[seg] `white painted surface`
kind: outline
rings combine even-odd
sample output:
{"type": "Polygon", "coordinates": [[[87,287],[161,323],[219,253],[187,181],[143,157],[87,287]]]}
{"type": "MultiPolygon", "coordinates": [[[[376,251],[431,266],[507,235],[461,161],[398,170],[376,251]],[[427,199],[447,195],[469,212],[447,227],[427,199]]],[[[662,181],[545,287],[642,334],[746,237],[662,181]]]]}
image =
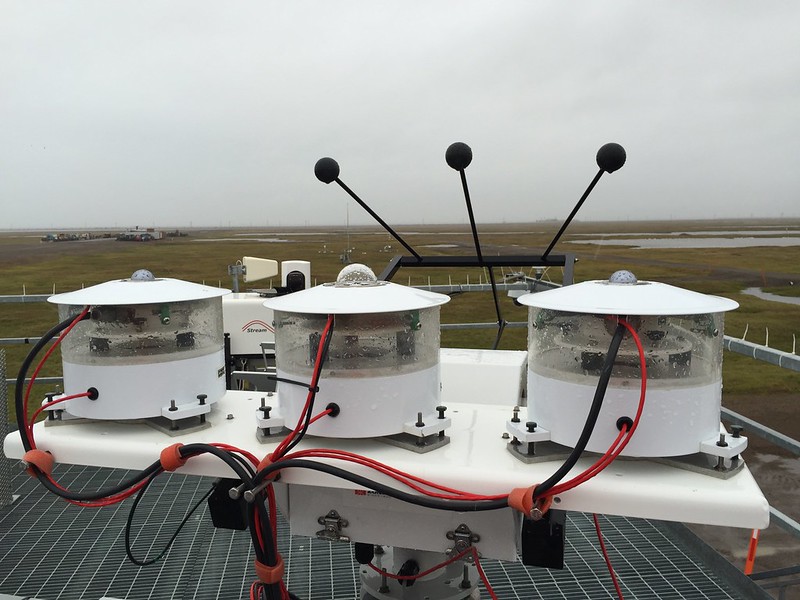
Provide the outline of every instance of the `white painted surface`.
{"type": "Polygon", "coordinates": [[[264,306],[264,298],[256,293],[232,293],[222,298],[222,307],[224,331],[230,335],[231,354],[236,355],[262,355],[261,342],[275,342],[273,323],[274,317],[274,312],[264,306]]]}
{"type": "Polygon", "coordinates": [[[293,271],[299,271],[305,276],[305,289],[309,288],[312,284],[311,275],[311,264],[309,261],[297,260],[281,261],[281,285],[285,287],[287,284],[287,275],[293,271]]]}
{"type": "MultiPolygon", "coordinates": [[[[766,500],[746,467],[727,481],[640,459],[617,461],[596,477],[562,496],[556,506],[560,509],[749,528],[765,528],[769,520],[769,508],[766,500]]],[[[559,467],[559,461],[525,465],[509,454],[502,436],[509,415],[507,407],[452,403],[447,413],[454,425],[447,431],[452,443],[429,453],[420,455],[371,440],[338,440],[307,437],[299,448],[332,447],[357,452],[442,484],[474,492],[505,493],[516,487],[527,486],[543,481],[559,467]]],[[[42,422],[34,427],[39,448],[52,451],[57,462],[134,469],[140,469],[157,460],[161,449],[175,442],[223,442],[235,445],[263,456],[275,449],[275,444],[259,444],[256,439],[254,414],[262,394],[245,392],[228,392],[208,416],[211,428],[181,437],[171,438],[145,425],[106,421],[46,427],[42,422]]],[[[351,484],[316,472],[295,469],[282,472],[282,482],[292,485],[353,489],[351,484]]],[[[188,474],[231,476],[228,466],[211,456],[191,458],[181,471],[188,474]]],[[[10,458],[21,458],[23,451],[18,433],[6,437],[5,452],[10,458]]],[[[570,474],[575,475],[592,463],[591,459],[581,459],[570,474]]],[[[375,474],[364,467],[352,465],[348,469],[375,479],[375,474]]]]}
{"type": "MultiPolygon", "coordinates": [[[[342,411],[337,417],[322,419],[310,425],[308,433],[325,437],[346,438],[378,437],[402,432],[404,422],[416,420],[418,411],[426,415],[435,412],[435,407],[439,402],[439,367],[437,365],[428,369],[391,376],[379,377],[323,377],[318,384],[320,389],[315,398],[314,414],[321,412],[331,402],[336,403],[342,411]]],[[[293,428],[297,422],[308,395],[308,387],[278,381],[278,391],[286,421],[293,428]]],[[[278,377],[303,380],[296,375],[278,371],[278,377]]]]}
{"type": "Polygon", "coordinates": [[[703,294],[658,282],[639,281],[635,284],[614,284],[604,280],[593,280],[559,288],[525,295],[518,298],[519,303],[529,306],[559,311],[593,314],[628,315],[687,315],[717,313],[732,310],[738,307],[738,303],[725,298],[703,294]]]}
{"type": "Polygon", "coordinates": [[[106,282],[79,290],[51,296],[47,301],[54,304],[75,305],[81,306],[92,305],[130,305],[180,302],[218,297],[228,294],[230,290],[202,285],[170,278],[161,278],[151,281],[141,281],[126,279],[106,282]]]}
{"type": "MultiPolygon", "coordinates": [[[[644,411],[633,437],[623,452],[623,456],[660,457],[680,456],[699,452],[701,442],[719,435],[721,384],[717,382],[703,386],[676,386],[668,389],[662,386],[650,386],[647,391],[644,411]]],[[[528,419],[551,431],[551,441],[573,448],[580,435],[596,390],[596,382],[590,385],[558,380],[529,371],[530,393],[528,419]]],[[[586,449],[591,452],[604,453],[620,433],[615,424],[622,415],[634,419],[639,403],[640,394],[639,381],[629,381],[627,388],[610,385],[607,389],[599,417],[586,449]]]]}
{"type": "Polygon", "coordinates": [[[441,403],[448,406],[452,403],[467,402],[473,398],[480,397],[485,404],[512,407],[521,403],[526,375],[527,351],[495,351],[489,350],[441,348],[440,353],[440,361],[442,385],[441,396],[441,403]]]}
{"type": "Polygon", "coordinates": [[[263,304],[268,308],[292,313],[311,314],[368,314],[414,310],[443,305],[450,300],[449,296],[387,282],[378,282],[378,285],[343,287],[332,284],[324,284],[302,291],[266,300],[263,304]]]}
{"type": "Polygon", "coordinates": [[[216,403],[225,393],[224,352],[219,350],[207,355],[188,359],[143,364],[91,366],[62,362],[66,395],[86,392],[89,387],[95,387],[99,393],[98,399],[93,401],[85,397],[67,401],[64,407],[71,415],[96,419],[135,419],[162,416],[162,407],[170,406],[170,400],[175,400],[177,405],[197,402],[197,394],[206,394],[208,404],[216,403]]]}

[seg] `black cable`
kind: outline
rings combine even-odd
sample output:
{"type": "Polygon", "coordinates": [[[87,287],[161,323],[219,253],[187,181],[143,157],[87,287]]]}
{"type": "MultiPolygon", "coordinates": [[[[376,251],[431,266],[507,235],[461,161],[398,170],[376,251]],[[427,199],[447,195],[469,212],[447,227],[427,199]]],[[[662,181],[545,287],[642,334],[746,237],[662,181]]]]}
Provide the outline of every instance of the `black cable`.
{"type": "Polygon", "coordinates": [[[311,397],[302,428],[298,435],[293,439],[284,452],[286,454],[296,447],[307,433],[313,414],[313,409],[318,389],[318,381],[321,376],[324,365],[327,358],[333,333],[334,324],[333,320],[325,338],[322,342],[322,353],[320,357],[320,363],[317,372],[317,378],[313,379],[309,387],[311,395],[311,397]]]}
{"type": "MultiPolygon", "coordinates": [[[[266,509],[266,500],[264,490],[256,496],[253,502],[247,504],[247,513],[249,528],[257,560],[265,565],[274,566],[278,563],[278,552],[273,542],[274,540],[268,513],[266,509]],[[257,513],[260,532],[256,529],[256,515],[257,513]],[[260,540],[258,535],[260,533],[260,540]]],[[[272,584],[260,584],[260,592],[264,593],[267,600],[282,600],[280,581],[272,584]]]]}
{"type": "Polygon", "coordinates": [[[34,467],[37,478],[42,485],[49,491],[67,500],[79,502],[87,502],[99,500],[116,495],[130,488],[145,479],[158,474],[163,470],[160,462],[156,461],[146,468],[129,479],[122,482],[113,487],[95,492],[72,492],[59,487],[44,474],[34,467]]]}
{"type": "Polygon", "coordinates": [[[145,484],[138,492],[130,509],[125,528],[125,550],[130,561],[138,566],[147,566],[153,564],[162,558],[166,554],[177,537],[192,515],[211,494],[215,488],[212,486],[189,511],[179,525],[161,552],[155,558],[138,560],[134,555],[130,541],[130,534],[135,511],[145,492],[154,479],[155,475],[147,480],[145,484]]]}
{"type": "Polygon", "coordinates": [[[211,454],[219,458],[229,466],[243,482],[251,484],[254,480],[238,460],[239,457],[233,453],[209,444],[196,443],[180,446],[178,451],[182,458],[187,459],[200,454],[206,453],[211,454]]]}
{"type": "Polygon", "coordinates": [[[427,508],[460,512],[468,512],[494,510],[508,507],[507,497],[494,500],[449,500],[408,493],[393,487],[372,480],[331,465],[303,459],[284,459],[266,467],[258,472],[253,481],[253,485],[258,485],[274,472],[284,469],[293,468],[304,468],[328,474],[408,503],[427,508]]]}
{"type": "MultiPolygon", "coordinates": [[[[42,336],[32,348],[22,363],[19,370],[15,385],[15,401],[16,419],[23,446],[26,452],[32,449],[26,433],[26,424],[27,416],[24,409],[24,397],[25,381],[27,376],[27,372],[37,355],[50,341],[67,328],[74,322],[77,316],[72,316],[53,327],[42,336]]],[[[89,313],[83,317],[88,319],[89,313]]]]}
{"type": "Polygon", "coordinates": [[[251,478],[255,476],[255,470],[252,464],[249,460],[235,452],[230,452],[231,456],[235,459],[246,469],[249,474],[251,478]]]}
{"type": "Polygon", "coordinates": [[[573,467],[581,456],[593,432],[600,412],[619,348],[626,330],[622,324],[618,324],[611,341],[596,389],[593,400],[582,431],[576,443],[569,456],[556,472],[552,474],[549,478],[535,487],[533,494],[534,499],[540,497],[560,481],[573,467]]]}

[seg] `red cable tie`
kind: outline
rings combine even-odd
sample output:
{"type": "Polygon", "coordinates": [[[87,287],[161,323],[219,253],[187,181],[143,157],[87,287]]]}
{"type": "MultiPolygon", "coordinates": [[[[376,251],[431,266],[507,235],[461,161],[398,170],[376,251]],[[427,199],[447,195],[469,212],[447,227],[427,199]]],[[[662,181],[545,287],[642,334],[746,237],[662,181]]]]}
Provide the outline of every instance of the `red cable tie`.
{"type": "MultiPolygon", "coordinates": [[[[257,472],[259,472],[273,464],[274,453],[269,453],[260,462],[257,467],[257,472]]],[[[276,471],[271,474],[265,478],[265,481],[273,481],[278,475],[278,471],[276,471]]]]}
{"type": "Polygon", "coordinates": [[[181,456],[180,449],[183,445],[182,443],[176,443],[163,449],[160,455],[160,462],[164,471],[173,471],[183,466],[188,459],[181,456]]]}
{"type": "Polygon", "coordinates": [[[33,477],[37,477],[37,474],[32,467],[36,467],[40,472],[49,476],[51,475],[55,462],[53,455],[49,452],[35,448],[28,451],[23,455],[22,460],[28,467],[25,472],[33,477]]]}
{"type": "Polygon", "coordinates": [[[254,560],[255,571],[259,579],[262,583],[270,585],[282,581],[284,573],[284,562],[282,556],[278,554],[276,565],[270,566],[262,563],[257,559],[254,560]]]}

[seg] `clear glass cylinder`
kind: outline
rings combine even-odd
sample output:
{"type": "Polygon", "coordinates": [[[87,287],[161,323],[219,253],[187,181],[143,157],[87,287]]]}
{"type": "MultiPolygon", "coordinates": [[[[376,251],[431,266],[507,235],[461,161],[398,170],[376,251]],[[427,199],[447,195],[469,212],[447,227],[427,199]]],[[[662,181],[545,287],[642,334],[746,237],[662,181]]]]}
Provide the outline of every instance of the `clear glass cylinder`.
{"type": "MultiPolygon", "coordinates": [[[[655,387],[700,386],[721,380],[723,313],[698,315],[638,316],[626,318],[637,331],[644,349],[648,384],[655,387]]],[[[529,312],[529,370],[543,376],[568,381],[596,380],[604,363],[616,324],[616,319],[607,315],[580,314],[532,307],[529,312]]],[[[630,381],[642,378],[638,350],[631,336],[627,332],[618,352],[609,386],[628,386],[630,381]]]]}
{"type": "MultiPolygon", "coordinates": [[[[416,372],[436,366],[439,360],[440,335],[439,328],[439,306],[417,310],[353,315],[347,314],[335,315],[332,338],[323,371],[323,377],[353,378],[391,376],[416,372]]],[[[279,371],[311,377],[322,333],[327,319],[327,315],[290,313],[275,310],[276,365],[279,371]]]]}
{"type": "MultiPolygon", "coordinates": [[[[153,304],[123,305],[109,305],[93,307],[90,318],[79,323],[61,343],[63,361],[83,365],[125,365],[166,362],[205,356],[219,351],[223,344],[222,303],[219,297],[187,301],[153,304]]],[[[59,305],[59,319],[63,320],[79,313],[82,307],[70,305],[59,305]]]]}

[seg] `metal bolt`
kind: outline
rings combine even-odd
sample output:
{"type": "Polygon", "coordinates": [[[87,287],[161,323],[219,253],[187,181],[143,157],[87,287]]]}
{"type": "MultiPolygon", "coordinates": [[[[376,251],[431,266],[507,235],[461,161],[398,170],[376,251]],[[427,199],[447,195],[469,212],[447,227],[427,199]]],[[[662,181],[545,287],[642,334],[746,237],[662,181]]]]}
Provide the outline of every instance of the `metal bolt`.
{"type": "Polygon", "coordinates": [[[515,446],[520,445],[521,442],[520,442],[516,436],[515,435],[512,439],[511,444],[515,446]]]}
{"type": "Polygon", "coordinates": [[[374,548],[374,554],[377,555],[383,555],[385,552],[384,547],[380,545],[376,545],[374,548]]]}
{"type": "Polygon", "coordinates": [[[232,413],[228,413],[226,418],[228,419],[226,420],[232,420],[234,419],[234,415],[232,413]]]}
{"type": "Polygon", "coordinates": [[[228,494],[231,499],[236,500],[240,498],[243,491],[246,486],[246,483],[242,483],[242,484],[236,487],[230,488],[228,494]]]}
{"type": "Polygon", "coordinates": [[[270,417],[270,412],[273,408],[270,406],[262,406],[258,409],[260,410],[262,414],[262,418],[267,419],[271,418],[270,417]]]}
{"type": "Polygon", "coordinates": [[[250,490],[245,490],[243,494],[244,499],[248,503],[253,503],[256,499],[258,494],[263,491],[266,487],[270,485],[271,481],[267,480],[250,490]]]}
{"type": "Polygon", "coordinates": [[[532,421],[527,421],[526,424],[527,431],[531,433],[535,432],[537,425],[537,423],[532,421]]]}
{"type": "Polygon", "coordinates": [[[532,456],[530,455],[535,455],[535,442],[528,442],[527,445],[527,455],[532,456]]]}
{"type": "Polygon", "coordinates": [[[178,409],[176,403],[177,402],[173,399],[171,400],[170,401],[170,406],[168,410],[171,411],[177,411],[178,409]]]}
{"type": "Polygon", "coordinates": [[[740,438],[742,433],[744,429],[742,426],[738,425],[733,425],[731,426],[732,436],[734,438],[740,438]]]}
{"type": "Polygon", "coordinates": [[[530,518],[535,521],[538,521],[542,519],[544,515],[540,508],[536,507],[534,507],[530,510],[529,514],[530,518]]]}
{"type": "Polygon", "coordinates": [[[381,577],[381,585],[378,591],[383,594],[389,593],[388,580],[386,573],[386,569],[383,567],[381,577]]]}
{"type": "Polygon", "coordinates": [[[205,405],[207,397],[207,395],[205,394],[198,394],[197,397],[198,400],[200,405],[205,405]]]}
{"type": "Polygon", "coordinates": [[[460,589],[467,589],[471,588],[471,583],[469,577],[469,567],[465,564],[463,567],[463,575],[462,580],[460,584],[460,589]]]}
{"type": "Polygon", "coordinates": [[[422,416],[423,418],[423,414],[422,412],[418,412],[417,417],[417,421],[415,425],[416,427],[421,428],[425,426],[425,424],[423,421],[422,416]]]}
{"type": "Polygon", "coordinates": [[[714,468],[719,471],[725,471],[724,458],[722,457],[718,457],[716,466],[714,468]]]}
{"type": "Polygon", "coordinates": [[[505,432],[501,435],[502,440],[503,439],[509,439],[510,437],[509,433],[505,432]]]}
{"type": "Polygon", "coordinates": [[[448,408],[445,406],[441,406],[441,405],[436,407],[436,409],[438,413],[438,419],[445,419],[445,412],[448,408]]]}
{"type": "Polygon", "coordinates": [[[268,393],[267,391],[267,396],[270,397],[272,397],[274,394],[274,392],[270,391],[268,393]]]}
{"type": "Polygon", "coordinates": [[[720,433],[719,441],[715,444],[719,447],[727,447],[728,443],[725,441],[725,437],[726,437],[724,433],[720,433]]]}
{"type": "Polygon", "coordinates": [[[520,406],[515,406],[513,410],[513,415],[511,421],[511,422],[515,423],[519,423],[520,421],[519,414],[520,410],[520,406]]]}

